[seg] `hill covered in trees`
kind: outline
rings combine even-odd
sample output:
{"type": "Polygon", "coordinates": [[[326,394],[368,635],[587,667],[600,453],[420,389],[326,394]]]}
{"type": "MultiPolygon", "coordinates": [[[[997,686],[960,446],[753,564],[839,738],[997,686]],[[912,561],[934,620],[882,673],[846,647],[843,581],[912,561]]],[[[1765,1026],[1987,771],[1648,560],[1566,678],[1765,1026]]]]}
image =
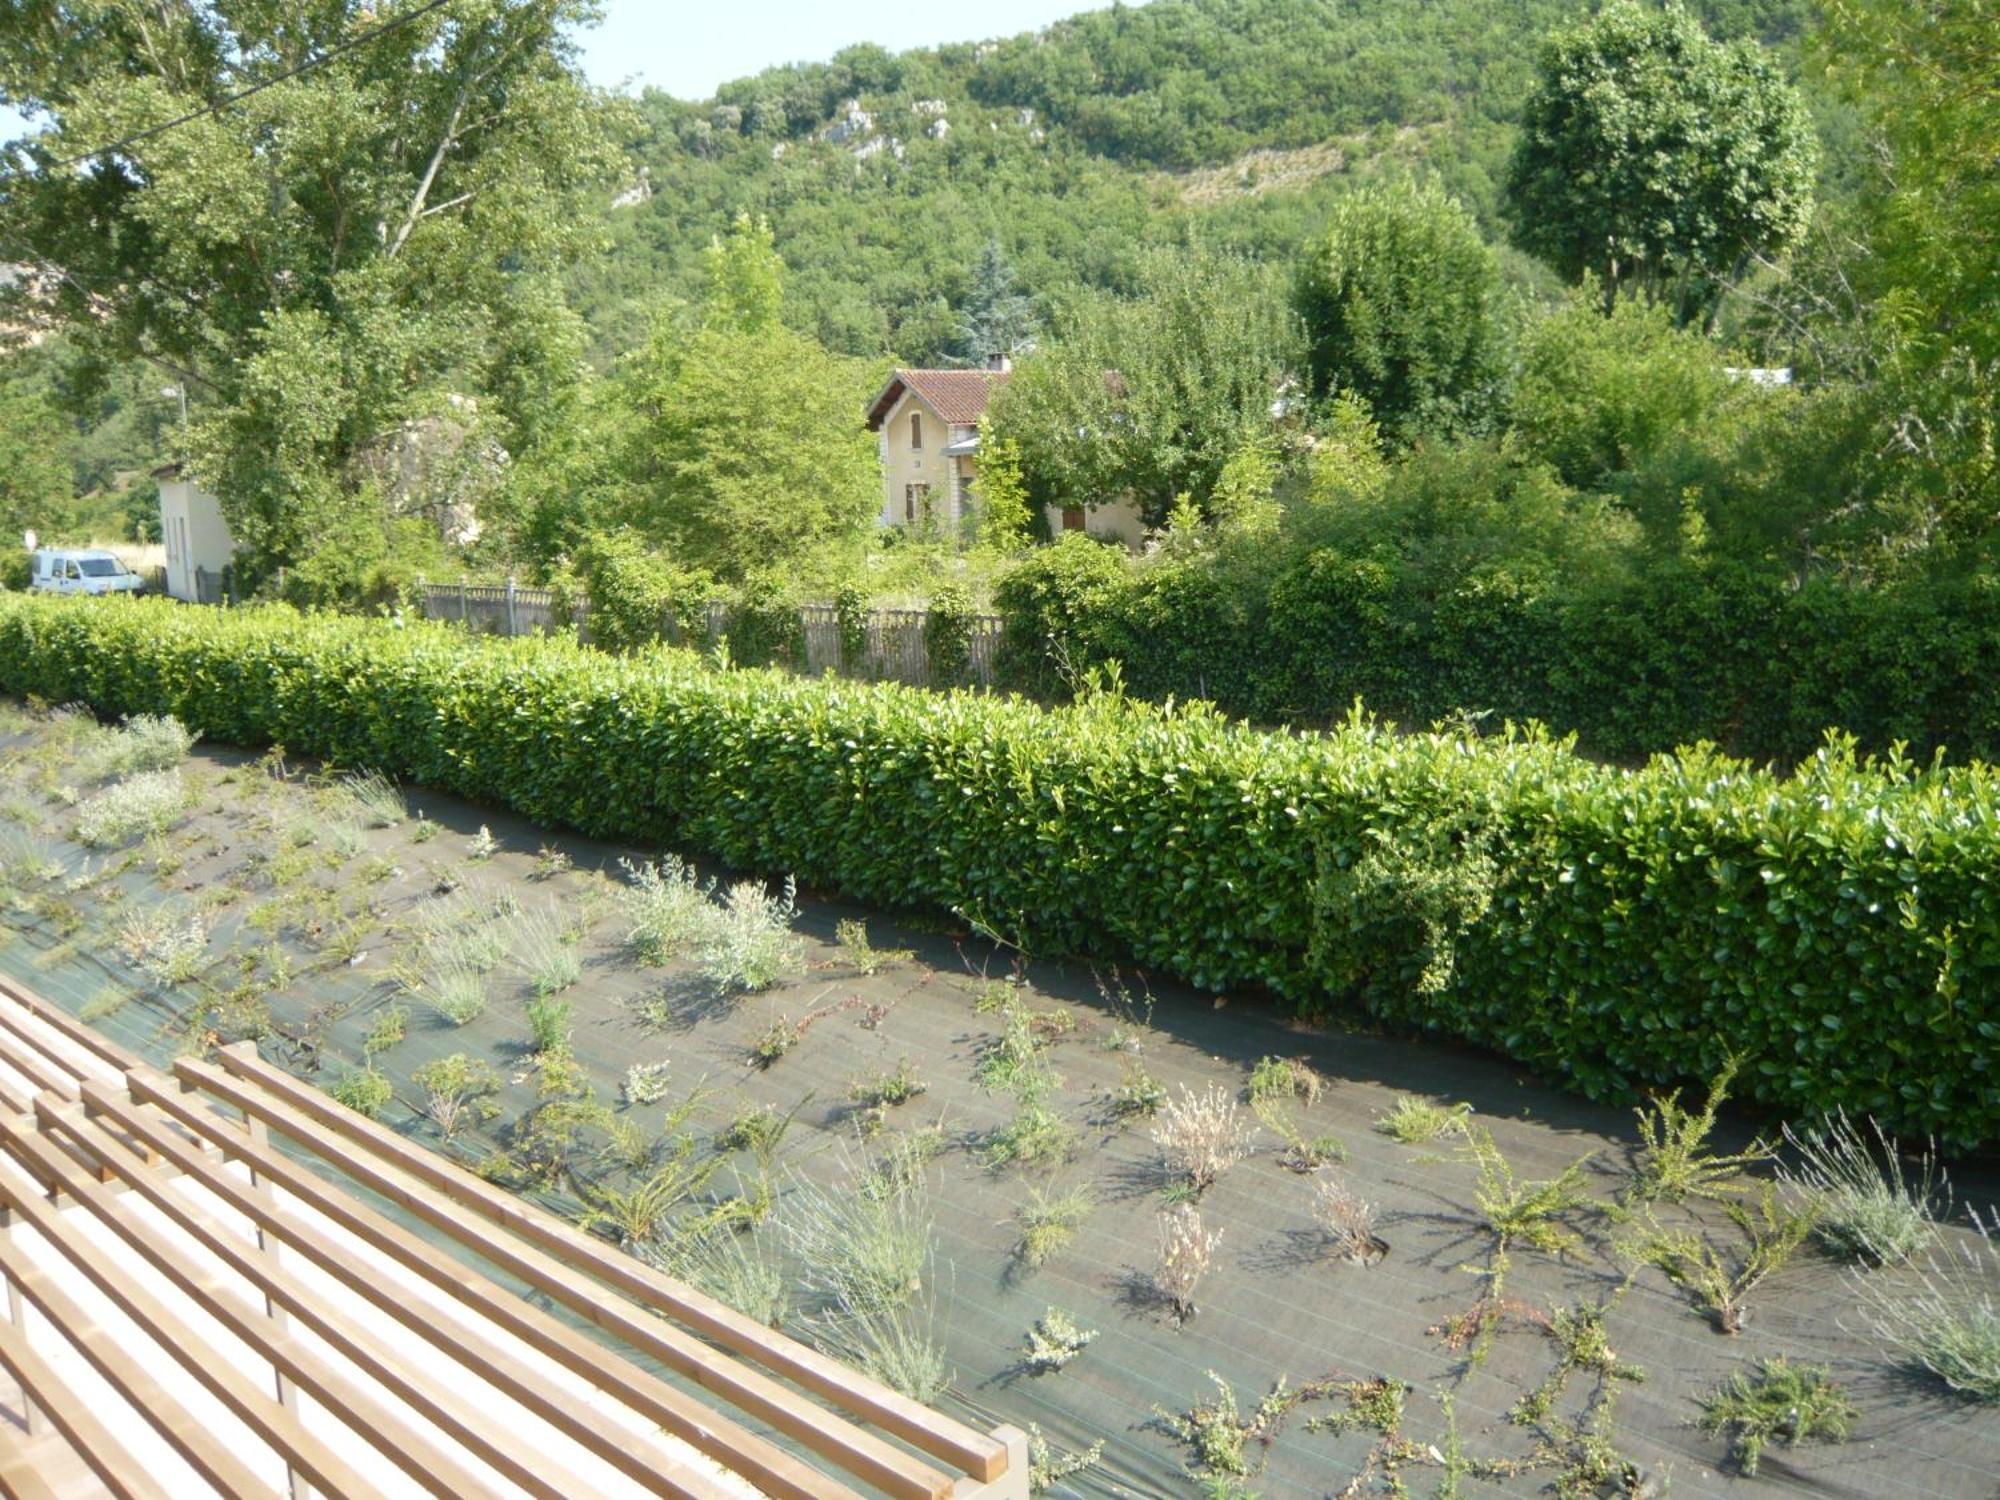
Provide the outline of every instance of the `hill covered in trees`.
{"type": "MultiPolygon", "coordinates": [[[[1046,300],[1077,286],[1131,292],[1148,248],[1196,241],[1263,259],[1288,259],[1354,185],[1418,169],[1471,208],[1491,239],[1503,239],[1501,185],[1542,37],[1593,8],[1577,0],[1160,0],[1086,13],[1031,34],[896,53],[871,44],[849,48],[824,63],[780,67],[724,85],[709,101],[643,94],[630,150],[649,197],[613,211],[611,252],[581,270],[574,287],[603,354],[638,343],[646,316],[663,292],[692,297],[700,286],[702,247],[739,211],[769,217],[788,268],[786,320],[838,352],[934,363],[957,355],[955,310],[968,296],[982,245],[997,239],[1027,290],[1046,300]]],[[[1808,9],[1805,0],[1708,0],[1690,7],[1715,37],[1756,37],[1793,68],[1808,9]]],[[[1852,130],[1842,106],[1817,102],[1826,174],[1841,176],[1852,130]]],[[[1528,260],[1509,258],[1516,281],[1541,274],[1528,260]]]]}

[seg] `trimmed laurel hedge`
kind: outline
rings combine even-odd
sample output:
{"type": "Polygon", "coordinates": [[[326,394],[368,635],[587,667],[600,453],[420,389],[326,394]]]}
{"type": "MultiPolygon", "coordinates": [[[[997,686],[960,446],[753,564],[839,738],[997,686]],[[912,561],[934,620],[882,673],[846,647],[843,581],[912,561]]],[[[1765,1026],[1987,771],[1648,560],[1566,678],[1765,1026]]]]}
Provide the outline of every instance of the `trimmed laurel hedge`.
{"type": "Polygon", "coordinates": [[[1852,733],[1864,749],[1881,752],[1900,741],[1921,756],[1942,745],[1954,754],[2000,761],[2000,585],[1988,574],[1863,588],[1823,578],[1795,590],[1776,577],[1661,565],[1621,590],[1593,594],[1475,579],[1429,599],[1403,593],[1392,566],[1327,549],[1291,555],[1267,582],[1231,576],[1197,559],[1132,565],[1115,550],[1078,539],[1030,552],[998,585],[995,604],[1003,618],[1000,684],[1052,698],[1064,687],[1049,658],[1053,637],[1071,670],[1116,658],[1130,692],[1149,699],[1201,697],[1257,722],[1323,724],[1340,720],[1357,699],[1399,724],[1425,725],[1471,712],[1574,731],[1591,755],[1633,763],[1674,746],[1709,740],[1744,758],[1790,765],[1812,754],[1830,725],[1852,733]]]}
{"type": "Polygon", "coordinates": [[[368,766],[596,835],[671,845],[887,905],[954,907],[1034,944],[1125,955],[1213,988],[1260,983],[1309,1013],[1349,999],[1381,1018],[1495,1048],[1596,1095],[1712,1074],[1731,1051],[1747,1058],[1739,1084],[1768,1105],[1801,1114],[1841,1105],[1964,1147],[1996,1135],[2000,956],[2000,778],[1986,769],[1862,763],[1831,745],[1787,781],[1696,750],[1625,771],[1590,764],[1548,738],[1395,737],[1359,721],[1326,736],[1267,736],[1225,723],[1206,708],[1153,709],[1106,698],[1052,711],[1023,702],[711,668],[681,652],[614,658],[560,641],[468,639],[446,627],[299,615],[283,607],[201,611],[160,602],[9,597],[0,602],[0,688],[113,713],[172,712],[211,738],[368,766]]]}

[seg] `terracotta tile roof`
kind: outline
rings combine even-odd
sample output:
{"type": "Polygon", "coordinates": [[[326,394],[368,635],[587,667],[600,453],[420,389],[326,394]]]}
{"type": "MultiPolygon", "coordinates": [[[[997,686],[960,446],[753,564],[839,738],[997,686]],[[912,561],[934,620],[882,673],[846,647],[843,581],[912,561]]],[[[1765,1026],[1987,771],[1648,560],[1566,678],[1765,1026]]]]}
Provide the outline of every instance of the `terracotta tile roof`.
{"type": "Polygon", "coordinates": [[[868,428],[876,431],[906,390],[917,394],[943,421],[952,424],[975,424],[981,419],[994,389],[1008,378],[1006,372],[981,369],[898,369],[868,408],[868,428]]]}

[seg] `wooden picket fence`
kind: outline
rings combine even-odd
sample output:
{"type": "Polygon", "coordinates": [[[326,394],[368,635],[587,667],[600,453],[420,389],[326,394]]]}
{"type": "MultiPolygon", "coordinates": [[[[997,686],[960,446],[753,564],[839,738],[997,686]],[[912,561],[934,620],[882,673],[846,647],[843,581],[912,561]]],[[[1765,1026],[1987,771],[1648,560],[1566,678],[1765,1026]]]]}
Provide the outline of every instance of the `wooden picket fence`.
{"type": "MultiPolygon", "coordinates": [[[[830,604],[808,604],[799,608],[804,672],[815,677],[829,673],[865,680],[893,681],[920,686],[936,685],[926,646],[926,610],[875,609],[864,614],[866,649],[861,661],[844,660],[838,611],[830,604]]],[[[580,601],[573,606],[570,620],[561,621],[554,590],[520,586],[509,580],[503,584],[423,582],[418,593],[425,618],[458,622],[475,632],[499,635],[550,633],[567,625],[589,640],[588,610],[580,601]]],[[[991,687],[1002,618],[986,613],[972,617],[965,679],[980,686],[991,687]]],[[[710,601],[699,634],[684,629],[674,610],[665,612],[660,635],[670,643],[707,649],[730,631],[731,607],[724,601],[710,601]]]]}

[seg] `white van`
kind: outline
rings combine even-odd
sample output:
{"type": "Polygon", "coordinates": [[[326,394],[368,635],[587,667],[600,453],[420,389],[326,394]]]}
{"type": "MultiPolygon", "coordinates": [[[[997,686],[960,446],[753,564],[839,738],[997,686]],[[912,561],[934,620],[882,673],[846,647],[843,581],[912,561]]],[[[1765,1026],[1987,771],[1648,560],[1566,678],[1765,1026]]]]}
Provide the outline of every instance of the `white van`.
{"type": "Polygon", "coordinates": [[[111,552],[97,549],[44,549],[36,550],[31,557],[30,588],[41,591],[97,595],[121,592],[137,593],[145,582],[140,575],[132,572],[111,552]]]}

